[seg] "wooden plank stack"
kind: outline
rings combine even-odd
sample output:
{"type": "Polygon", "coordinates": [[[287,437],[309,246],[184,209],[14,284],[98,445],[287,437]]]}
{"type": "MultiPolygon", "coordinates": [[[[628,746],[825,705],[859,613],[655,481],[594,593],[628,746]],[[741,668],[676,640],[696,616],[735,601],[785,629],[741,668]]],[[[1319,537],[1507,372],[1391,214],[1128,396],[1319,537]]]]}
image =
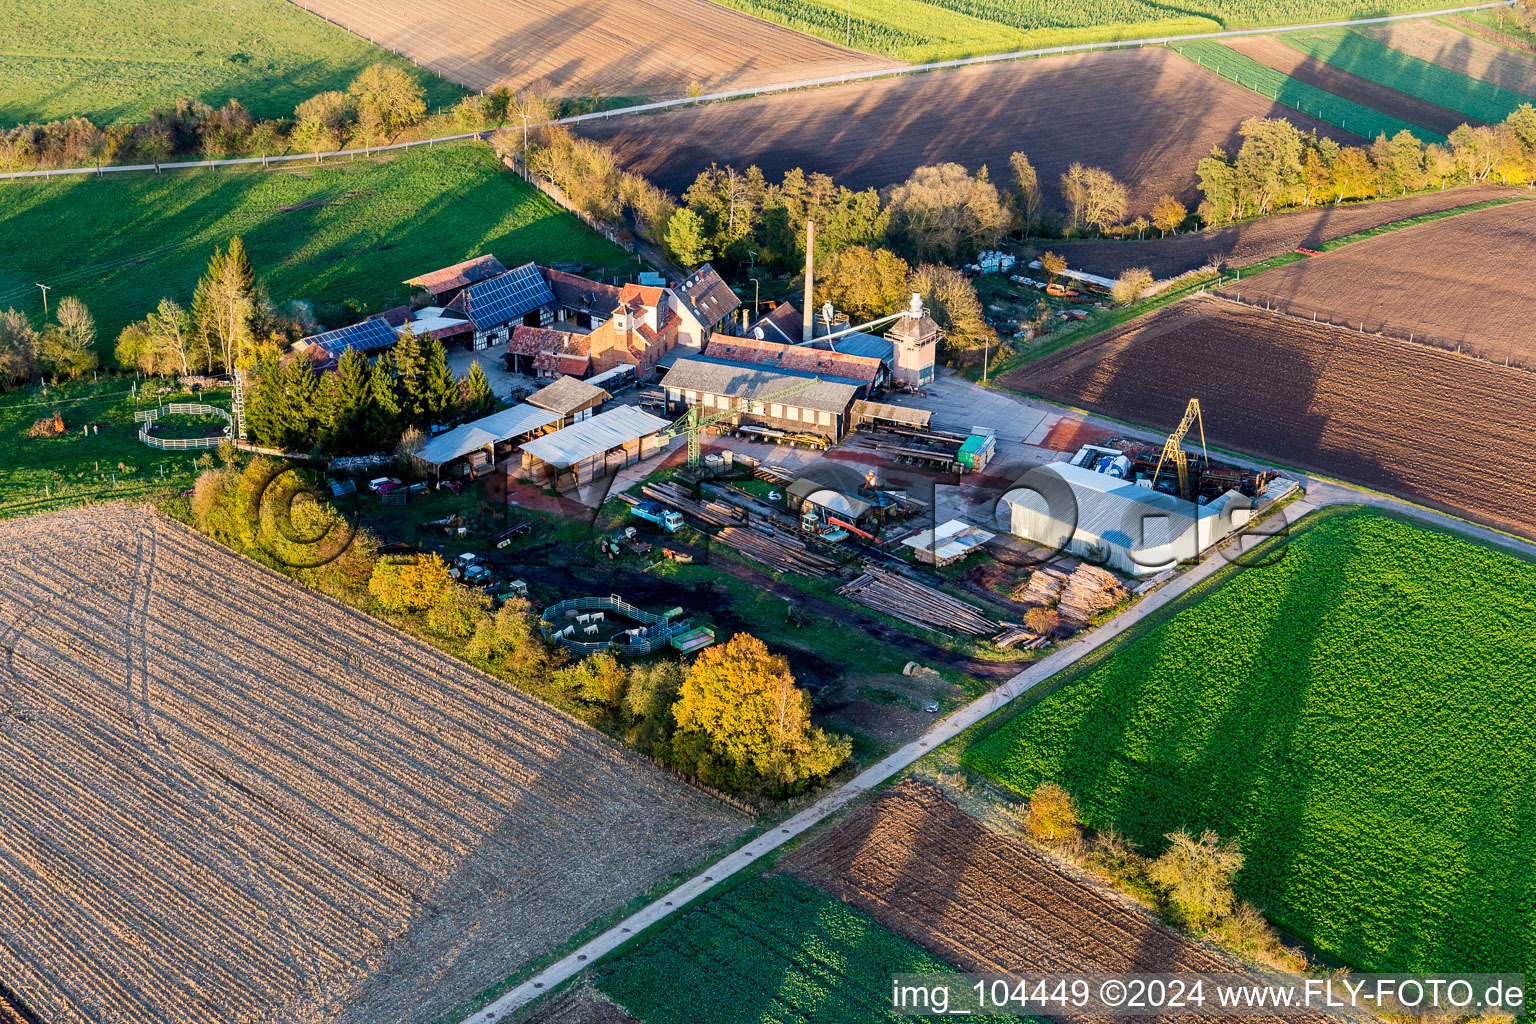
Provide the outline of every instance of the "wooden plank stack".
{"type": "Polygon", "coordinates": [[[759,464],[754,469],[755,478],[767,482],[787,486],[791,484],[798,478],[797,474],[781,466],[759,464]]]}
{"type": "Polygon", "coordinates": [[[998,627],[976,608],[935,589],[872,565],[867,565],[862,575],[839,589],[838,593],[866,606],[912,624],[941,632],[979,635],[995,633],[998,627]]]}
{"type": "Polygon", "coordinates": [[[695,501],[680,487],[673,482],[647,483],[641,488],[644,496],[692,517],[705,525],[721,527],[739,525],[746,520],[746,512],[726,503],[711,500],[695,501]]]}
{"type": "Polygon", "coordinates": [[[1019,646],[1025,649],[1034,649],[1044,646],[1047,642],[1046,638],[1037,634],[1022,624],[1007,622],[1001,622],[1002,630],[994,637],[992,642],[997,646],[1005,649],[1015,646],[1019,646]]]}

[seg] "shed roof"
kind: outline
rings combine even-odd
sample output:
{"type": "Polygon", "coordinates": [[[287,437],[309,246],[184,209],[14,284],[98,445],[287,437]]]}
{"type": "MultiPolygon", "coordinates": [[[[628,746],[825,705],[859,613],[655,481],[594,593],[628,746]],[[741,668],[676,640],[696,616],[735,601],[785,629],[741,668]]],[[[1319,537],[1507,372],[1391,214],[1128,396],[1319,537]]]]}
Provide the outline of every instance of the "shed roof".
{"type": "Polygon", "coordinates": [[[833,346],[839,354],[877,359],[889,363],[894,357],[894,343],[886,338],[861,332],[853,332],[831,339],[824,343],[833,346]]]}
{"type": "Polygon", "coordinates": [[[481,330],[497,327],[542,306],[554,304],[555,298],[550,287],[534,263],[530,262],[496,277],[468,285],[449,303],[448,310],[468,317],[481,330]]]}
{"type": "Polygon", "coordinates": [[[1002,499],[1009,504],[1061,519],[1074,515],[1073,528],[1079,533],[1111,540],[1132,551],[1154,548],[1177,541],[1199,518],[1218,513],[1220,505],[1201,506],[1166,493],[1139,486],[1133,482],[1060,461],[1036,469],[1002,499]],[[1044,494],[1039,479],[1030,487],[1032,473],[1054,474],[1070,489],[1073,507],[1051,507],[1063,504],[1062,496],[1044,494]]]}
{"type": "Polygon", "coordinates": [[[962,556],[974,548],[985,544],[994,538],[995,534],[959,520],[950,520],[936,527],[919,531],[902,540],[903,545],[928,553],[937,560],[944,561],[962,556]]]}
{"type": "Polygon", "coordinates": [[[828,379],[827,375],[772,369],[756,364],[701,357],[691,357],[678,360],[661,381],[663,387],[689,390],[752,401],[766,401],[771,395],[810,380],[817,382],[783,399],[784,405],[842,414],[856,396],[861,382],[828,379]]]}
{"type": "Polygon", "coordinates": [[[540,269],[560,305],[570,309],[607,314],[619,304],[621,291],[619,287],[596,281],[567,272],[546,267],[540,269]]]}
{"type": "Polygon", "coordinates": [[[749,334],[761,328],[765,340],[795,343],[801,341],[801,314],[791,302],[780,302],[750,325],[749,334]]]}
{"type": "Polygon", "coordinates": [[[528,403],[562,415],[566,415],[585,407],[595,399],[606,400],[611,397],[605,390],[588,382],[567,375],[559,378],[528,397],[528,403]]]}
{"type": "Polygon", "coordinates": [[[928,429],[931,425],[933,413],[925,409],[906,407],[892,404],[861,400],[855,402],[852,411],[857,421],[866,422],[871,420],[899,424],[917,429],[928,429]]]}
{"type": "Polygon", "coordinates": [[[826,510],[846,515],[856,519],[865,515],[874,509],[874,505],[862,499],[842,492],[814,479],[802,477],[785,489],[787,494],[801,499],[826,510]]]}
{"type": "Polygon", "coordinates": [[[431,465],[441,466],[472,451],[545,427],[560,420],[558,415],[526,404],[520,404],[460,426],[429,441],[418,454],[419,459],[431,465]]]}
{"type": "Polygon", "coordinates": [[[773,366],[779,369],[833,375],[862,382],[873,382],[881,368],[881,360],[808,346],[795,345],[753,338],[743,338],[720,334],[712,334],[705,350],[706,356],[773,366]]]}
{"type": "Polygon", "coordinates": [[[404,283],[421,287],[437,295],[504,274],[508,271],[494,255],[485,254],[408,280],[404,283]]]}
{"type": "Polygon", "coordinates": [[[635,440],[658,432],[669,426],[669,422],[630,406],[620,406],[525,443],[522,450],[551,465],[562,469],[635,440]]]}
{"type": "Polygon", "coordinates": [[[390,347],[399,340],[394,328],[383,318],[374,317],[346,327],[305,338],[304,343],[317,346],[333,355],[339,356],[348,348],[367,353],[390,347]]]}

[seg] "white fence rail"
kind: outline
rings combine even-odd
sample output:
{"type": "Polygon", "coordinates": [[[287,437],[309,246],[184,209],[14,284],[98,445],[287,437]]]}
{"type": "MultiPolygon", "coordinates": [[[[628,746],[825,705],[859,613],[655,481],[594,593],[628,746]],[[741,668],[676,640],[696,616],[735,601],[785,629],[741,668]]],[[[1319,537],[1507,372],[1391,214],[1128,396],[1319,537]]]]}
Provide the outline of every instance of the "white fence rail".
{"type": "Polygon", "coordinates": [[[162,415],[188,415],[219,416],[232,426],[232,419],[227,411],[218,407],[202,403],[170,403],[163,407],[135,413],[134,420],[142,423],[138,435],[140,440],[148,446],[161,450],[200,450],[216,448],[229,437],[229,427],[219,436],[197,438],[160,438],[149,434],[150,429],[162,415]]]}

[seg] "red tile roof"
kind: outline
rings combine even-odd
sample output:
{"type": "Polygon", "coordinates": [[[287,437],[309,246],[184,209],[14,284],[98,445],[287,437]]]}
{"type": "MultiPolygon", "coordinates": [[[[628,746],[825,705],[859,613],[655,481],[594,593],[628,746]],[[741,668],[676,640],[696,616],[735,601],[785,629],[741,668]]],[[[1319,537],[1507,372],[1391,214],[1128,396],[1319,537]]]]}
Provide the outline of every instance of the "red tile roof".
{"type": "Polygon", "coordinates": [[[421,287],[435,294],[440,294],[506,273],[506,269],[494,255],[487,254],[407,280],[405,283],[421,287]]]}
{"type": "Polygon", "coordinates": [[[568,336],[566,332],[550,329],[520,325],[513,329],[508,344],[508,351],[525,356],[534,356],[543,351],[559,351],[565,347],[568,336]]]}
{"type": "Polygon", "coordinates": [[[558,302],[566,308],[605,315],[621,302],[621,289],[615,286],[591,280],[574,274],[540,266],[540,271],[547,281],[558,302]]]}
{"type": "Polygon", "coordinates": [[[870,382],[874,381],[883,364],[879,359],[802,346],[789,345],[770,341],[713,334],[703,353],[708,357],[760,364],[786,370],[821,374],[870,382]]]}

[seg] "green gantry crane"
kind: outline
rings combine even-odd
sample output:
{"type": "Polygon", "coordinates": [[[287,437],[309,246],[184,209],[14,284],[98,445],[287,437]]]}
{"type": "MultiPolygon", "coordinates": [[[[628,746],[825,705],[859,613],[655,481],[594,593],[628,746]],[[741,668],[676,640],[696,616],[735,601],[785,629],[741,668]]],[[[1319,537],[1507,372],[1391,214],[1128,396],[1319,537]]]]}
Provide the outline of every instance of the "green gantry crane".
{"type": "Polygon", "coordinates": [[[749,411],[751,406],[764,406],[824,382],[818,377],[808,378],[761,398],[742,399],[740,407],[718,411],[706,417],[701,414],[699,406],[689,406],[687,412],[676,420],[664,431],[663,436],[668,440],[686,432],[688,439],[687,466],[696,467],[701,463],[701,435],[704,428],[749,411]]]}

